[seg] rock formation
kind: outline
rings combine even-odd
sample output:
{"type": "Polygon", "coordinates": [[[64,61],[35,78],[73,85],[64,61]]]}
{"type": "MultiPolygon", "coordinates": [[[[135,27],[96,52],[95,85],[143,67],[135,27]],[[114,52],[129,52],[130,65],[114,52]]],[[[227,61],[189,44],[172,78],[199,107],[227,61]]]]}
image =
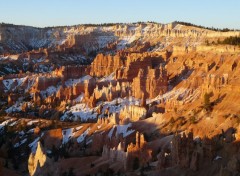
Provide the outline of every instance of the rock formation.
{"type": "Polygon", "coordinates": [[[236,45],[217,44],[231,36],[239,35],[239,31],[222,32],[180,23],[160,24],[150,23],[83,25],[48,28],[38,28],[0,24],[0,91],[0,158],[6,159],[3,170],[17,168],[23,175],[28,172],[24,166],[26,162],[25,156],[29,154],[28,166],[30,175],[85,175],[110,174],[143,175],[174,175],[177,171],[179,175],[194,174],[198,175],[237,174],[239,170],[239,146],[240,132],[239,119],[240,95],[239,84],[240,64],[239,49],[236,45]],[[37,143],[37,150],[33,154],[34,148],[37,143]],[[43,143],[44,149],[40,144],[39,140],[43,143]]]}
{"type": "Polygon", "coordinates": [[[36,175],[41,175],[43,170],[41,171],[40,171],[44,166],[47,162],[47,157],[45,153],[44,153],[41,145],[39,141],[37,145],[37,149],[35,153],[36,154],[31,153],[28,160],[28,167],[29,173],[31,176],[36,175]]]}

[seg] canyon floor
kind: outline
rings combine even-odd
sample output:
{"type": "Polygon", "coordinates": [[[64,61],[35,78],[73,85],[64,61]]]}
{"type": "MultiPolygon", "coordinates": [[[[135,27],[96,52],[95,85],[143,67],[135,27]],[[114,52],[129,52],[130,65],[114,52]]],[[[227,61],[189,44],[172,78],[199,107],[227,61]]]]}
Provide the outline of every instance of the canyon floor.
{"type": "Polygon", "coordinates": [[[205,28],[186,23],[174,22],[169,24],[145,23],[90,25],[82,25],[59,27],[38,28],[5,24],[0,24],[0,158],[0,175],[69,176],[77,175],[81,176],[92,175],[132,175],[169,176],[173,175],[200,176],[221,176],[240,175],[240,58],[239,31],[224,31],[205,28]]]}

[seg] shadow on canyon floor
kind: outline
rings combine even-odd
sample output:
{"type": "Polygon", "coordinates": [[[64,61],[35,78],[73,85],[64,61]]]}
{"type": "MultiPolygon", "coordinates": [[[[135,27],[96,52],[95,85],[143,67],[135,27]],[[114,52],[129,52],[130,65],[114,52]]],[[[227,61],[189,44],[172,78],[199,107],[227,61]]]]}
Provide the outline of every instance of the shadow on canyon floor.
{"type": "MultiPolygon", "coordinates": [[[[199,176],[206,175],[206,176],[223,174],[226,173],[234,174],[239,172],[240,150],[240,142],[235,142],[235,135],[236,129],[230,128],[217,135],[210,139],[206,138],[200,139],[193,139],[190,134],[183,135],[183,132],[179,131],[177,133],[169,131],[169,133],[161,133],[160,125],[158,124],[157,119],[152,119],[148,119],[134,122],[131,128],[145,135],[147,149],[152,149],[152,157],[151,162],[158,162],[157,166],[155,167],[150,166],[142,167],[142,170],[145,175],[158,175],[169,176],[174,175],[199,176]],[[164,152],[164,158],[159,157],[160,152],[164,152]]],[[[100,140],[105,141],[100,143],[95,141],[91,143],[87,144],[90,139],[95,140],[92,136],[87,135],[85,140],[80,144],[73,140],[71,140],[60,148],[62,141],[61,137],[62,133],[62,129],[56,128],[49,134],[49,129],[41,130],[45,134],[40,141],[45,152],[50,150],[53,152],[47,154],[50,159],[52,164],[47,167],[53,167],[61,172],[61,175],[70,170],[77,175],[92,175],[101,171],[102,173],[109,172],[108,170],[112,163],[106,162],[105,164],[101,159],[103,146],[109,144],[116,146],[121,140],[121,135],[114,138],[115,142],[111,143],[111,140],[108,138],[109,130],[99,134],[103,136],[100,140]],[[99,147],[98,152],[92,151],[95,146],[99,147]],[[81,173],[79,168],[83,171],[81,173]]],[[[125,141],[127,146],[131,143],[137,144],[135,134],[131,134],[125,141]]],[[[26,169],[19,168],[16,172],[27,173],[26,169]]],[[[26,161],[22,161],[21,166],[27,167],[27,157],[26,161]]],[[[21,151],[13,153],[17,157],[21,155],[21,151]]],[[[4,166],[3,173],[7,173],[11,171],[6,171],[6,166],[4,166]]],[[[135,173],[131,170],[123,172],[130,173],[135,173]]],[[[28,146],[22,146],[21,150],[28,146]]],[[[31,150],[27,151],[29,157],[30,151],[31,150]]],[[[116,162],[120,162],[125,162],[124,160],[116,162]]],[[[65,127],[69,128],[72,126],[67,126],[65,127]]],[[[9,166],[8,170],[12,170],[9,166]]],[[[95,124],[91,123],[90,126],[95,124]]]]}

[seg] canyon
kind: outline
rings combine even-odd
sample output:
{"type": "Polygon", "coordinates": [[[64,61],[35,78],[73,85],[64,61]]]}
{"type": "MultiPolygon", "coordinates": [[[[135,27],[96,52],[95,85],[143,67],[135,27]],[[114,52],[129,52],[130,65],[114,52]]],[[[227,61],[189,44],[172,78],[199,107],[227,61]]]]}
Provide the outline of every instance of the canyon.
{"type": "Polygon", "coordinates": [[[231,30],[226,32],[213,30],[175,22],[167,24],[148,22],[142,23],[91,25],[81,25],[58,27],[39,28],[6,24],[0,24],[0,161],[0,174],[21,175],[150,175],[223,175],[238,175],[240,171],[240,152],[239,148],[240,134],[240,64],[240,45],[224,44],[220,42],[231,37],[240,37],[240,32],[231,30]]]}

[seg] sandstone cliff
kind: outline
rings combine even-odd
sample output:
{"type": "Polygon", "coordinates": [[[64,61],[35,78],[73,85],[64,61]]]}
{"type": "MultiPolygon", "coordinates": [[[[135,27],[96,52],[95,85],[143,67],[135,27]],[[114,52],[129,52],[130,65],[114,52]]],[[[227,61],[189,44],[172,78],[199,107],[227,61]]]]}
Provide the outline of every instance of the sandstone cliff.
{"type": "Polygon", "coordinates": [[[47,157],[45,153],[44,153],[41,145],[39,141],[37,145],[37,149],[34,155],[32,152],[30,156],[29,155],[28,166],[29,172],[31,176],[35,175],[39,175],[40,174],[41,176],[42,172],[39,170],[44,167],[44,166],[47,162],[47,157]]]}

